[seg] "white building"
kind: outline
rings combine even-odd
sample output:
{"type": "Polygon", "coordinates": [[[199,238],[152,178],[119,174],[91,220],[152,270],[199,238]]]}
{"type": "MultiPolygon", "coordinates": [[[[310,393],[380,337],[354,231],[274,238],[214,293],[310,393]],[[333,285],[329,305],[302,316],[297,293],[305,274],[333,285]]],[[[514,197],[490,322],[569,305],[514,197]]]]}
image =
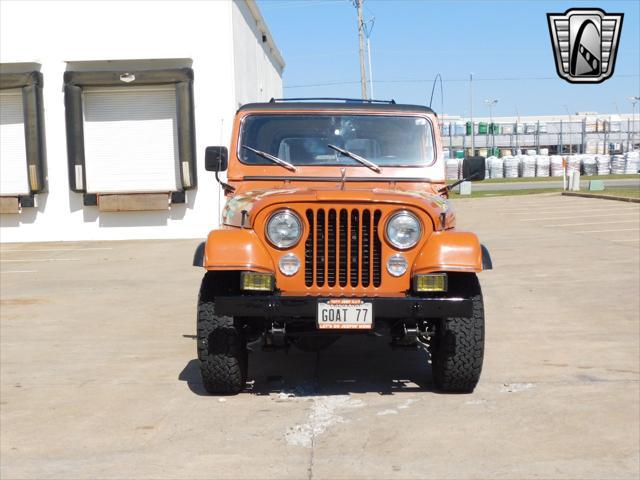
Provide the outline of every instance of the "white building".
{"type": "Polygon", "coordinates": [[[234,112],[240,104],[282,96],[282,72],[285,64],[254,1],[90,1],[1,1],[0,8],[0,209],[0,242],[204,237],[217,223],[221,195],[212,174],[204,170],[204,150],[207,145],[228,145],[234,112]]]}

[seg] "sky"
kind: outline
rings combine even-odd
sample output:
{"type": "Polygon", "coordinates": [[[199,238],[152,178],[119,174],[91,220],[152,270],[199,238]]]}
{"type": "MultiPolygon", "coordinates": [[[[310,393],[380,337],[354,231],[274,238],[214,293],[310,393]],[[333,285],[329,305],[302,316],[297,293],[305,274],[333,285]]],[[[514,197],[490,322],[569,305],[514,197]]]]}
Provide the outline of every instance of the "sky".
{"type": "MultiPolygon", "coordinates": [[[[631,113],[633,107],[627,97],[640,95],[640,1],[509,1],[450,0],[446,1],[412,0],[364,0],[364,19],[376,18],[370,35],[374,99],[392,99],[404,103],[429,104],[434,77],[439,73],[443,80],[443,96],[438,83],[433,98],[433,109],[451,115],[468,116],[471,106],[469,75],[473,73],[473,113],[475,117],[489,116],[485,100],[497,99],[493,114],[499,116],[562,114],[567,112],[592,111],[603,113],[631,113]],[[595,85],[572,85],[557,76],[547,22],[546,14],[561,12],[574,7],[598,7],[609,13],[625,13],[614,75],[603,83],[595,85]]],[[[351,0],[258,0],[258,5],[287,64],[283,75],[285,97],[360,97],[360,76],[358,50],[357,14],[351,0]]]]}

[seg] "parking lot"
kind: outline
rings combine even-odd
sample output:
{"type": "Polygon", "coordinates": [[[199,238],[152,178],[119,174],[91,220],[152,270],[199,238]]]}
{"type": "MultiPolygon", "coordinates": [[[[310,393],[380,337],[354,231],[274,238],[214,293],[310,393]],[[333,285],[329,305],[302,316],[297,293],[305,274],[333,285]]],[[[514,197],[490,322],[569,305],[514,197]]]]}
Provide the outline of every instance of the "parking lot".
{"type": "Polygon", "coordinates": [[[352,337],[317,355],[297,351],[266,353],[257,348],[251,355],[247,391],[235,397],[207,397],[200,383],[194,346],[196,296],[202,272],[190,266],[197,240],[19,244],[6,244],[1,247],[1,340],[0,457],[2,478],[510,478],[639,478],[640,354],[640,204],[553,195],[464,199],[456,202],[459,226],[476,232],[491,251],[495,270],[481,273],[487,320],[485,365],[479,386],[472,395],[442,395],[433,391],[426,354],[421,351],[392,351],[384,338],[352,337]]]}

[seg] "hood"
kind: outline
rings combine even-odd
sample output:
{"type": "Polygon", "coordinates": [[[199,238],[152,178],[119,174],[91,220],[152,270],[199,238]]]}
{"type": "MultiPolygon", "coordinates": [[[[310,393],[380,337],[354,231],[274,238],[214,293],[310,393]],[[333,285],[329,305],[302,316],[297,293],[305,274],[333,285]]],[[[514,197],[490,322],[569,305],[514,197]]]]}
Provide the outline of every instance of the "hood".
{"type": "Polygon", "coordinates": [[[454,214],[449,201],[430,192],[423,192],[411,190],[369,189],[355,189],[337,190],[333,189],[297,188],[289,188],[246,191],[233,196],[227,201],[222,214],[222,220],[223,224],[236,227],[249,226],[253,226],[254,220],[259,212],[265,208],[275,205],[280,205],[284,207],[293,203],[328,203],[335,204],[358,203],[372,203],[397,204],[399,208],[405,205],[412,206],[426,212],[431,218],[435,226],[439,226],[441,215],[445,213],[447,228],[454,222],[454,214]]]}

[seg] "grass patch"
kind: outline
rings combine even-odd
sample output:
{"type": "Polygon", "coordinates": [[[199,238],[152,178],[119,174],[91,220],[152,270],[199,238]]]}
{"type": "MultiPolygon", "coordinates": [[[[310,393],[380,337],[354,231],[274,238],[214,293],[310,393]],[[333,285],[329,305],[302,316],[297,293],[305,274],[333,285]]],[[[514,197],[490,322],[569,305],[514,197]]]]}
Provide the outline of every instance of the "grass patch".
{"type": "Polygon", "coordinates": [[[606,186],[604,191],[587,191],[589,190],[580,191],[580,193],[596,195],[601,195],[618,197],[635,198],[640,198],[640,188],[634,187],[618,187],[606,188],[606,186]]]}
{"type": "Polygon", "coordinates": [[[490,197],[510,196],[549,193],[560,193],[562,190],[558,188],[537,188],[535,189],[500,190],[484,191],[472,191],[471,195],[460,195],[456,192],[450,192],[450,198],[453,199],[469,198],[490,197]]]}
{"type": "MultiPolygon", "coordinates": [[[[563,189],[557,188],[536,188],[534,189],[495,190],[485,191],[472,191],[472,195],[461,195],[454,191],[450,193],[450,199],[476,198],[510,196],[551,193],[561,193],[563,189]]],[[[617,197],[640,198],[640,188],[636,187],[614,187],[607,188],[603,191],[595,191],[581,190],[577,193],[585,194],[604,195],[617,197]]]]}
{"type": "MultiPolygon", "coordinates": [[[[563,177],[529,177],[507,178],[500,178],[486,179],[475,183],[479,184],[500,183],[522,183],[533,182],[556,181],[561,181],[563,177]]],[[[632,179],[640,179],[640,174],[617,174],[615,175],[606,175],[584,176],[580,177],[581,181],[595,180],[632,179]]]]}

